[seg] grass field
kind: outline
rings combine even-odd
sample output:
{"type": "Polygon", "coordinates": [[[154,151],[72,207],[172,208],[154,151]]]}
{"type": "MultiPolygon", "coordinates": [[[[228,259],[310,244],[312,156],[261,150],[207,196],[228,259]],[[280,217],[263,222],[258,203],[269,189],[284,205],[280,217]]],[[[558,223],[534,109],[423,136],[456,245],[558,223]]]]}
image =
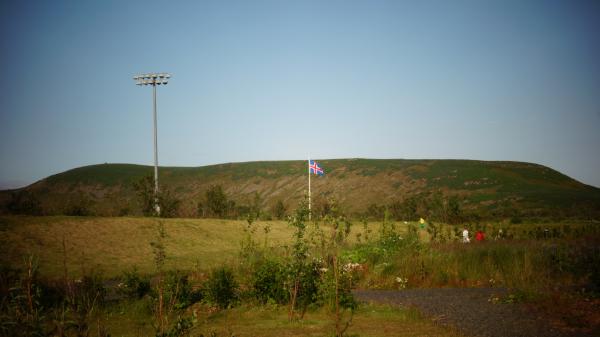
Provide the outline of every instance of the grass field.
{"type": "MultiPolygon", "coordinates": [[[[142,272],[150,272],[154,270],[152,251],[150,243],[156,239],[158,222],[163,222],[167,233],[166,244],[167,255],[166,268],[171,269],[190,270],[199,266],[204,270],[236,257],[244,234],[245,221],[206,219],[107,218],[99,217],[62,217],[0,217],[0,246],[4,248],[1,258],[2,263],[19,268],[24,257],[33,254],[39,257],[41,274],[48,276],[62,276],[64,272],[64,261],[65,255],[69,274],[76,275],[82,274],[82,268],[95,269],[108,277],[115,276],[135,266],[142,272]],[[63,239],[67,253],[63,248],[63,239]]],[[[284,221],[271,221],[257,224],[262,232],[256,234],[264,236],[263,225],[270,225],[270,231],[267,236],[269,245],[279,246],[290,239],[292,231],[284,221]]]]}
{"type": "MultiPolygon", "coordinates": [[[[40,270],[43,275],[50,277],[63,276],[65,261],[70,275],[74,277],[92,269],[99,271],[106,277],[114,277],[135,266],[140,272],[149,273],[154,272],[153,255],[150,243],[156,240],[158,223],[163,223],[167,234],[165,242],[167,254],[166,268],[184,270],[201,269],[206,270],[238,257],[241,243],[246,235],[247,222],[239,220],[201,219],[165,219],[134,217],[79,217],[57,216],[34,217],[30,216],[0,216],[0,245],[3,251],[0,260],[2,264],[17,268],[23,267],[22,260],[33,253],[40,259],[40,270]]],[[[253,238],[262,244],[266,241],[268,247],[280,247],[290,242],[294,230],[284,221],[258,221],[253,224],[256,229],[253,238]],[[269,229],[267,233],[263,230],[267,225],[269,229]]],[[[355,224],[352,228],[351,242],[356,240],[356,233],[364,233],[365,229],[362,224],[355,224]]],[[[368,228],[375,234],[379,227],[379,223],[369,223],[368,228]]]]}
{"type": "MultiPolygon", "coordinates": [[[[240,336],[323,336],[332,334],[332,316],[324,306],[309,310],[304,321],[289,323],[286,305],[261,304],[252,295],[252,279],[256,266],[268,259],[289,260],[294,230],[288,223],[281,221],[256,221],[250,236],[247,221],[208,219],[170,219],[119,217],[46,217],[2,216],[0,220],[0,244],[1,290],[10,295],[10,269],[21,269],[20,284],[28,284],[24,258],[32,254],[39,258],[40,274],[48,287],[68,288],[60,283],[66,268],[72,282],[81,282],[81,277],[92,274],[100,277],[99,284],[116,290],[117,286],[134,267],[156,287],[157,272],[151,243],[157,239],[159,223],[163,225],[167,235],[164,241],[166,257],[164,269],[183,271],[195,289],[205,288],[207,276],[214,267],[225,266],[232,269],[244,295],[236,307],[219,311],[205,301],[193,302],[175,312],[189,318],[196,311],[197,319],[192,331],[193,335],[240,336]],[[257,255],[240,255],[251,236],[257,255]]],[[[588,289],[581,294],[571,293],[562,307],[576,308],[580,301],[589,299],[590,290],[597,289],[600,279],[597,267],[600,256],[599,236],[600,228],[598,222],[540,223],[511,224],[507,223],[467,224],[472,232],[481,226],[487,229],[489,243],[460,244],[455,234],[459,228],[454,226],[427,224],[427,230],[421,229],[417,223],[363,223],[353,224],[340,258],[346,262],[357,262],[362,266],[357,272],[354,287],[396,289],[419,287],[465,287],[496,286],[520,289],[518,300],[525,300],[554,289],[588,289]],[[498,228],[504,228],[505,239],[493,240],[498,228]],[[431,235],[431,229],[437,226],[439,235],[435,240],[431,235]]],[[[376,306],[360,306],[349,332],[348,336],[460,336],[456,331],[440,327],[419,316],[415,311],[376,306]]],[[[91,322],[101,322],[113,336],[137,336],[150,335],[154,333],[152,309],[156,304],[156,293],[149,292],[144,298],[109,299],[94,312],[91,322]]],[[[311,247],[310,258],[326,261],[329,257],[312,242],[313,224],[309,223],[305,238],[311,247]]],[[[320,222],[321,239],[329,237],[331,228],[320,222]]],[[[48,314],[60,312],[61,306],[49,309],[48,314]]],[[[2,309],[8,316],[11,307],[2,309]]]]}
{"type": "MultiPolygon", "coordinates": [[[[205,312],[199,305],[189,309],[197,312],[197,322],[190,334],[209,336],[214,333],[218,336],[262,336],[266,337],[293,336],[331,336],[333,330],[331,314],[322,309],[308,311],[303,320],[298,322],[289,322],[287,315],[287,308],[278,306],[265,306],[261,307],[243,306],[215,313],[205,312]]],[[[426,318],[414,309],[401,309],[384,305],[364,305],[356,312],[351,325],[347,331],[347,336],[375,337],[382,336],[390,336],[423,337],[427,336],[456,337],[465,336],[453,328],[437,325],[426,318]]],[[[130,336],[151,335],[153,331],[144,314],[114,310],[110,312],[106,312],[98,318],[107,322],[107,328],[116,336],[130,336]]]]}
{"type": "MultiPolygon", "coordinates": [[[[77,276],[93,269],[108,277],[119,276],[123,271],[130,270],[135,266],[142,273],[154,273],[153,253],[150,243],[156,240],[158,223],[163,223],[167,234],[165,242],[167,254],[166,268],[184,270],[207,270],[238,258],[242,242],[247,234],[244,230],[247,225],[247,221],[212,219],[165,219],[134,217],[78,217],[56,216],[35,217],[31,216],[0,216],[0,246],[2,250],[0,262],[4,265],[20,269],[23,265],[23,259],[32,254],[40,259],[40,270],[43,275],[49,277],[63,276],[65,262],[70,275],[77,276]]],[[[270,247],[279,248],[291,242],[293,230],[285,221],[256,221],[253,239],[270,247]],[[264,230],[268,225],[269,231],[265,234],[264,230]]],[[[564,228],[564,224],[556,223],[510,225],[506,223],[487,226],[491,240],[492,228],[499,226],[524,239],[536,228],[564,228]]],[[[348,239],[350,244],[356,244],[358,236],[363,243],[369,236],[375,239],[381,226],[380,222],[369,222],[366,229],[363,223],[354,222],[348,239]]],[[[422,242],[428,242],[431,236],[422,229],[418,234],[422,242]]],[[[406,233],[407,224],[397,221],[396,230],[400,233],[406,233]]],[[[454,229],[446,225],[442,231],[447,235],[454,229]]],[[[570,230],[574,231],[581,225],[574,222],[570,230]]]]}

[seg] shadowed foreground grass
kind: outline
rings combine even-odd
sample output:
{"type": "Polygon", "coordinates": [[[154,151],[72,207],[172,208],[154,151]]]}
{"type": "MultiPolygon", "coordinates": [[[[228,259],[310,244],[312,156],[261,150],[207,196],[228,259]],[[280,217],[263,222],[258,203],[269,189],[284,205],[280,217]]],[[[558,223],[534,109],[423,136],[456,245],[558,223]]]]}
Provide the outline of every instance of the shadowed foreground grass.
{"type": "MultiPolygon", "coordinates": [[[[254,307],[243,306],[214,313],[203,312],[201,306],[196,306],[190,310],[197,310],[198,320],[191,332],[194,336],[202,334],[207,337],[214,333],[218,336],[284,336],[288,337],[297,336],[331,336],[334,330],[331,316],[326,310],[322,309],[307,312],[304,320],[296,322],[288,322],[287,307],[273,306],[254,307]]],[[[356,312],[351,325],[346,332],[348,336],[374,337],[379,336],[426,336],[457,337],[464,336],[453,328],[438,325],[423,317],[415,309],[402,309],[381,305],[364,305],[356,312]]],[[[125,336],[148,335],[153,333],[152,326],[139,320],[144,316],[136,318],[130,314],[124,313],[112,313],[107,327],[111,334],[117,336],[125,336]]]]}

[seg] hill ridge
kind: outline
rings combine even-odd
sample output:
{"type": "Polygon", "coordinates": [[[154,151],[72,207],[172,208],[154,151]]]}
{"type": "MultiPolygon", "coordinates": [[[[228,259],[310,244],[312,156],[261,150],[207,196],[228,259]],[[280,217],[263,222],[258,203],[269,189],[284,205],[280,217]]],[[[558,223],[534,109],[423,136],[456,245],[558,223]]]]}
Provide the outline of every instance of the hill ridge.
{"type": "MultiPolygon", "coordinates": [[[[544,165],[515,161],[497,161],[466,159],[385,159],[344,158],[340,159],[316,159],[325,170],[325,175],[311,180],[315,201],[337,200],[341,207],[351,214],[365,213],[374,205],[382,208],[414,198],[430,198],[440,194],[443,202],[452,197],[460,199],[462,208],[489,216],[497,216],[515,208],[520,215],[537,214],[576,214],[578,206],[597,213],[600,205],[600,189],[582,183],[544,165]]],[[[272,160],[222,163],[202,166],[159,166],[159,184],[169,189],[181,201],[180,216],[196,216],[198,205],[211,185],[221,185],[226,194],[239,205],[248,204],[258,192],[265,212],[281,201],[289,209],[295,208],[306,190],[307,160],[272,160]]],[[[0,191],[0,202],[5,213],[12,194],[27,192],[39,199],[46,214],[60,213],[79,200],[88,201],[93,213],[101,215],[138,214],[140,209],[132,184],[145,176],[153,174],[153,166],[124,163],[104,163],[78,167],[50,176],[17,191],[0,191]]]]}

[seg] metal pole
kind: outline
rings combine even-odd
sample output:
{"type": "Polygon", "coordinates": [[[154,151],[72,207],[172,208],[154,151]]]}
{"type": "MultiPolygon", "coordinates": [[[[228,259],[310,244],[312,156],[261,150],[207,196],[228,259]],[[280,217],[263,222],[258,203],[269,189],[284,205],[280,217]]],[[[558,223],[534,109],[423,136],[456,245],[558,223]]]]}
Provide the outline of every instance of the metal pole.
{"type": "Polygon", "coordinates": [[[308,163],[308,208],[309,212],[308,217],[309,221],[311,221],[311,181],[310,162],[310,158],[309,156],[308,163]]]}
{"type": "Polygon", "coordinates": [[[156,85],[166,85],[171,75],[167,73],[150,73],[146,74],[136,75],[132,78],[137,82],[136,84],[141,86],[152,85],[153,87],[153,116],[154,128],[153,132],[154,140],[154,207],[156,215],[160,215],[159,195],[158,176],[158,156],[157,133],[157,114],[156,91],[156,85]]]}
{"type": "Polygon", "coordinates": [[[154,130],[154,176],[155,186],[154,191],[155,205],[155,209],[158,215],[160,215],[160,208],[158,202],[158,166],[157,143],[157,115],[156,92],[156,83],[153,83],[153,108],[154,130]]]}

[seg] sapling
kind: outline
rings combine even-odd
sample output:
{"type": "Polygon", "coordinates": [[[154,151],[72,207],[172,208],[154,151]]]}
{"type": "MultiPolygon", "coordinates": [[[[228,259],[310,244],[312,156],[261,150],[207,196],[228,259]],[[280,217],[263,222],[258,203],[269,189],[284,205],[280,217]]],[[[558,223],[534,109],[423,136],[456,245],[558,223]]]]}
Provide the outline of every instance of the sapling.
{"type": "Polygon", "coordinates": [[[290,306],[288,316],[290,321],[297,319],[296,314],[296,306],[301,289],[300,287],[303,275],[305,273],[307,265],[307,254],[308,248],[304,238],[306,227],[305,221],[306,221],[309,213],[306,200],[303,200],[294,214],[288,218],[288,224],[295,228],[294,237],[294,243],[292,247],[292,258],[288,267],[289,273],[288,271],[290,299],[290,306]]]}

